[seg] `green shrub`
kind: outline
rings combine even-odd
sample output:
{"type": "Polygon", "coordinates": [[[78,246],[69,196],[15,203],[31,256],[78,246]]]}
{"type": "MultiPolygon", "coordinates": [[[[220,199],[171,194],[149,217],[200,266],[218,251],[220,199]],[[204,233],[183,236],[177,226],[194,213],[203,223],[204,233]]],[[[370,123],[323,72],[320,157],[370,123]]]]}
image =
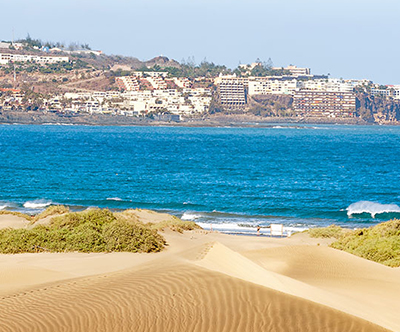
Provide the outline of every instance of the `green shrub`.
{"type": "Polygon", "coordinates": [[[339,238],[346,232],[342,227],[335,225],[329,225],[331,226],[320,228],[311,228],[306,231],[312,238],[339,238]]]}
{"type": "Polygon", "coordinates": [[[118,251],[141,252],[156,252],[161,251],[165,243],[164,239],[154,230],[150,229],[143,225],[138,223],[137,224],[122,220],[116,220],[105,226],[103,230],[103,236],[106,243],[106,249],[109,251],[118,251]]]}
{"type": "Polygon", "coordinates": [[[334,248],[339,249],[367,259],[393,267],[400,267],[400,220],[395,219],[372,227],[352,231],[345,234],[337,241],[330,245],[334,248]]]}
{"type": "Polygon", "coordinates": [[[80,212],[70,213],[65,215],[56,217],[52,219],[51,226],[58,228],[62,228],[73,229],[77,227],[82,224],[86,224],[87,226],[92,228],[96,230],[101,230],[104,224],[109,223],[115,220],[116,218],[111,211],[104,209],[105,210],[97,209],[91,209],[80,212]]]}
{"type": "MultiPolygon", "coordinates": [[[[0,253],[17,253],[42,251],[59,252],[63,251],[96,252],[126,251],[133,252],[156,252],[162,250],[165,244],[165,241],[162,236],[148,226],[136,221],[118,220],[110,210],[91,209],[85,211],[65,214],[52,219],[50,225],[38,225],[30,229],[6,229],[0,230],[0,253]]],[[[65,211],[61,208],[50,211],[65,211]]]]}

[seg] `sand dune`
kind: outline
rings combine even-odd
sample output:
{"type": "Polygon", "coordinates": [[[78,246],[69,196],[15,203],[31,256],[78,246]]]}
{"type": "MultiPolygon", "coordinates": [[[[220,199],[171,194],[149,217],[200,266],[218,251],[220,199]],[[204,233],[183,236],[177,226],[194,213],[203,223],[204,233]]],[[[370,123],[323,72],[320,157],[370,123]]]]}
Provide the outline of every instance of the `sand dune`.
{"type": "Polygon", "coordinates": [[[29,221],[21,217],[12,215],[4,214],[6,215],[0,215],[0,229],[9,228],[16,228],[14,229],[21,228],[27,228],[29,224],[29,221]]]}
{"type": "MultiPolygon", "coordinates": [[[[12,255],[0,255],[0,332],[29,331],[178,331],[241,331],[388,331],[400,331],[400,318],[396,317],[399,307],[396,300],[399,296],[399,269],[392,269],[322,246],[316,246],[317,242],[302,235],[288,239],[274,239],[262,237],[242,237],[199,231],[186,232],[182,234],[166,231],[165,235],[169,245],[165,251],[155,254],[114,253],[110,254],[47,253],[12,255]]],[[[152,214],[145,211],[144,217],[150,219],[152,214]]]]}
{"type": "Polygon", "coordinates": [[[329,308],[231,277],[187,264],[182,264],[164,260],[162,264],[139,271],[134,270],[59,283],[54,283],[44,287],[2,298],[0,303],[2,331],[166,331],[342,331],[383,331],[385,330],[368,322],[329,308]]]}
{"type": "Polygon", "coordinates": [[[395,331],[400,331],[400,322],[398,315],[400,308],[400,269],[393,269],[377,263],[362,259],[353,255],[326,247],[302,246],[286,246],[282,247],[245,252],[244,255],[267,270],[283,275],[302,282],[343,299],[336,308],[358,315],[395,331]],[[351,307],[346,306],[353,303],[351,307]]]}

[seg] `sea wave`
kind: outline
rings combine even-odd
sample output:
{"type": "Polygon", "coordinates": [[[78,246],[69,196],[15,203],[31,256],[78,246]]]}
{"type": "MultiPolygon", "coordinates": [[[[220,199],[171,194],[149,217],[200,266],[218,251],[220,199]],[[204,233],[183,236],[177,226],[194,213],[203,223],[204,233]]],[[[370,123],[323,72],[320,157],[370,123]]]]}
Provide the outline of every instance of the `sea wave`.
{"type": "Polygon", "coordinates": [[[374,219],[377,214],[388,213],[400,213],[400,208],[398,205],[394,204],[384,204],[368,201],[359,201],[348,206],[346,210],[347,210],[347,215],[350,217],[355,214],[361,214],[365,213],[370,214],[374,219]]]}
{"type": "MultiPolygon", "coordinates": [[[[204,229],[218,231],[224,233],[248,234],[253,234],[251,235],[257,234],[257,225],[242,225],[226,223],[219,224],[215,223],[206,223],[198,222],[197,224],[204,229]]],[[[300,232],[309,228],[305,227],[283,226],[283,234],[287,235],[289,236],[295,232],[300,232]]],[[[270,227],[261,226],[260,234],[265,235],[270,235],[270,227]]]]}
{"type": "Polygon", "coordinates": [[[112,198],[108,198],[105,200],[112,201],[122,201],[122,199],[118,197],[110,197],[112,198]]]}
{"type": "Polygon", "coordinates": [[[39,209],[44,208],[51,205],[53,202],[49,200],[39,199],[38,200],[28,201],[23,204],[23,207],[29,209],[39,209]]]}
{"type": "Polygon", "coordinates": [[[8,206],[6,205],[0,205],[0,210],[2,210],[6,208],[8,206]]]}
{"type": "Polygon", "coordinates": [[[202,215],[193,213],[184,212],[184,213],[181,218],[183,220],[196,221],[194,220],[198,219],[202,217],[202,215]]]}

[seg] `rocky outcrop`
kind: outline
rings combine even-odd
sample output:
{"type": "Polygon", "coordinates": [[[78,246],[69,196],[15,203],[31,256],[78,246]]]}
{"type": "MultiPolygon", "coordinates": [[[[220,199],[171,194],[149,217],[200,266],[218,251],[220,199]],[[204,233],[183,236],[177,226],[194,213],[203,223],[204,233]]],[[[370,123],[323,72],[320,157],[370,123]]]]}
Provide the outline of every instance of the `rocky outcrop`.
{"type": "Polygon", "coordinates": [[[293,99],[291,95],[271,94],[266,95],[254,95],[248,97],[248,112],[252,114],[265,117],[268,116],[280,117],[281,116],[290,116],[294,115],[292,108],[293,99]]]}
{"type": "Polygon", "coordinates": [[[356,106],[358,115],[363,119],[370,122],[387,123],[400,121],[400,101],[394,100],[389,98],[373,96],[369,94],[365,93],[357,93],[356,102],[356,106]]]}

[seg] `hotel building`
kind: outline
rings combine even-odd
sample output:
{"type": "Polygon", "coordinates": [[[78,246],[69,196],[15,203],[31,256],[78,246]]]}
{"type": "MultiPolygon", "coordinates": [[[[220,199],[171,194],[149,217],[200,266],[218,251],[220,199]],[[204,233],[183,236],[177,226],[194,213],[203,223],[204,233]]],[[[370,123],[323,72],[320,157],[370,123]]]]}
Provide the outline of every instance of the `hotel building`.
{"type": "Polygon", "coordinates": [[[354,117],[356,110],[356,97],[354,93],[350,92],[336,92],[322,91],[300,90],[294,94],[293,106],[295,111],[299,114],[309,116],[347,117],[354,117]]]}

